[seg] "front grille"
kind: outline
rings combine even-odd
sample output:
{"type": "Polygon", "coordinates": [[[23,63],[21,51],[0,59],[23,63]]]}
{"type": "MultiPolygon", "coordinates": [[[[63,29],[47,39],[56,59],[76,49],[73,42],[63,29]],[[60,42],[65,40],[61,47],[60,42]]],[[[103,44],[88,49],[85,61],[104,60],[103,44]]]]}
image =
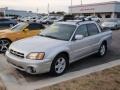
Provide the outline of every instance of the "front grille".
{"type": "Polygon", "coordinates": [[[18,57],[23,58],[24,58],[24,54],[13,50],[11,48],[10,53],[18,57]]]}

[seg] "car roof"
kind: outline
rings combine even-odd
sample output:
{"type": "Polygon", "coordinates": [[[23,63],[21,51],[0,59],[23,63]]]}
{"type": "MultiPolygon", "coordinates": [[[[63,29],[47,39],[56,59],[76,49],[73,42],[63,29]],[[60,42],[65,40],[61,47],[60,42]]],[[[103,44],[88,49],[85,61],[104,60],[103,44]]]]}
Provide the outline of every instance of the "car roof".
{"type": "Polygon", "coordinates": [[[69,20],[67,21],[57,22],[57,24],[62,24],[73,25],[86,24],[91,23],[95,23],[95,21],[87,21],[75,20],[69,20]]]}

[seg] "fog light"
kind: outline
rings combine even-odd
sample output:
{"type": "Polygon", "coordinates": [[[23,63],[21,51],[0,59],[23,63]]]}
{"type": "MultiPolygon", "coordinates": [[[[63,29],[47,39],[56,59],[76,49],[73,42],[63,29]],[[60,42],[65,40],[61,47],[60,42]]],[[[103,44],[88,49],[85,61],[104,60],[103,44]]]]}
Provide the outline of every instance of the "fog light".
{"type": "Polygon", "coordinates": [[[36,73],[36,69],[33,67],[28,67],[27,70],[28,73],[32,74],[36,73]]]}

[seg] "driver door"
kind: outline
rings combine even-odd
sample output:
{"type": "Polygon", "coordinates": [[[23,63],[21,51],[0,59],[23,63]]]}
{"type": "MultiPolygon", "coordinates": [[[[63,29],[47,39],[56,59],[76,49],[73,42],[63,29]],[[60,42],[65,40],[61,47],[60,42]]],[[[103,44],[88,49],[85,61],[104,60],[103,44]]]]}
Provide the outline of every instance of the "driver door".
{"type": "Polygon", "coordinates": [[[88,42],[90,42],[90,40],[88,38],[88,33],[86,24],[82,24],[84,25],[80,25],[77,30],[74,36],[72,42],[71,40],[71,45],[70,45],[72,53],[71,61],[72,60],[71,62],[73,62],[77,60],[78,60],[86,55],[88,55],[90,51],[90,48],[88,42]],[[82,35],[85,37],[83,39],[79,40],[75,40],[75,36],[78,35],[82,35]]]}

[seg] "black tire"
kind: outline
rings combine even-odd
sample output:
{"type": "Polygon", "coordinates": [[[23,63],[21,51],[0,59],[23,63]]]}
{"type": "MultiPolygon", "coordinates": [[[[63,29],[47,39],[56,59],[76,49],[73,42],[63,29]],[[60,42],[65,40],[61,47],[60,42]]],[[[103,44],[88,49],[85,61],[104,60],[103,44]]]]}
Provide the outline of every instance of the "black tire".
{"type": "Polygon", "coordinates": [[[99,57],[102,57],[106,55],[107,51],[107,47],[106,43],[102,43],[97,54],[99,57]]]}
{"type": "Polygon", "coordinates": [[[0,39],[0,53],[5,53],[9,47],[11,43],[11,41],[6,39],[0,39]],[[3,42],[4,42],[4,43],[3,44],[3,42]]]}
{"type": "Polygon", "coordinates": [[[65,73],[69,65],[69,61],[67,56],[63,54],[60,54],[56,56],[52,63],[50,71],[50,75],[55,76],[59,76],[65,73]],[[55,68],[55,67],[58,62],[57,62],[60,58],[64,58],[66,66],[65,64],[65,66],[64,70],[62,72],[58,73],[56,69],[55,68]]]}

